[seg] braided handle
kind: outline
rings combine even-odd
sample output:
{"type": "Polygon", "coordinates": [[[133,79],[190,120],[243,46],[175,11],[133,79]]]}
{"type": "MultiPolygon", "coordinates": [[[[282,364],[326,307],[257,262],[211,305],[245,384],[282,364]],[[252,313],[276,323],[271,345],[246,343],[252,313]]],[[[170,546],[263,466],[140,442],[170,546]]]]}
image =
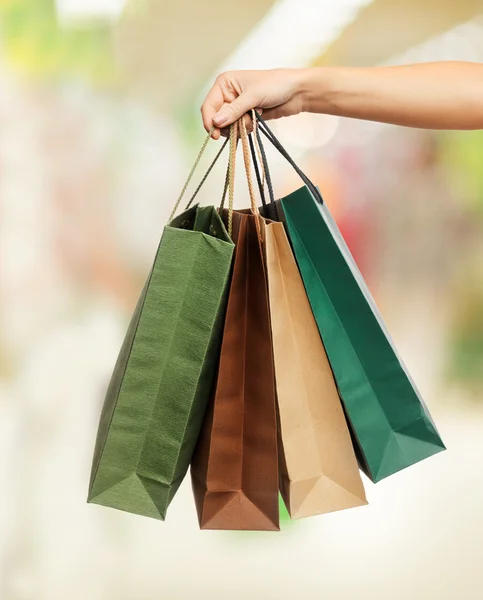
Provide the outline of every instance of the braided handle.
{"type": "Polygon", "coordinates": [[[172,211],[169,220],[171,221],[176,213],[183,198],[196,169],[198,166],[214,130],[214,126],[205,139],[196,159],[194,164],[183,187],[172,211]]]}
{"type": "Polygon", "coordinates": [[[221,148],[216,155],[199,184],[195,190],[186,206],[185,210],[189,209],[198,193],[208,177],[223,152],[228,143],[229,139],[226,139],[223,144],[221,148]]]}
{"type": "Polygon", "coordinates": [[[233,221],[234,195],[235,178],[236,156],[238,137],[238,123],[236,122],[230,126],[230,153],[227,177],[228,181],[229,200],[228,217],[228,233],[230,237],[232,237],[233,221]]]}
{"type": "Polygon", "coordinates": [[[298,166],[285,149],[276,137],[263,119],[257,112],[256,117],[259,123],[259,128],[265,136],[280,153],[291,165],[315,198],[320,204],[324,204],[323,198],[318,189],[298,166]]]}
{"type": "Polygon", "coordinates": [[[250,198],[251,207],[251,211],[255,218],[257,234],[260,243],[263,243],[263,239],[260,220],[261,216],[260,215],[255,196],[251,171],[251,164],[247,130],[243,116],[239,121],[241,132],[242,147],[243,147],[244,162],[250,198]]]}
{"type": "Polygon", "coordinates": [[[245,170],[246,173],[251,206],[251,210],[254,215],[258,215],[259,212],[255,195],[252,176],[251,167],[251,161],[249,148],[248,135],[245,122],[244,117],[238,120],[240,128],[245,170]]]}

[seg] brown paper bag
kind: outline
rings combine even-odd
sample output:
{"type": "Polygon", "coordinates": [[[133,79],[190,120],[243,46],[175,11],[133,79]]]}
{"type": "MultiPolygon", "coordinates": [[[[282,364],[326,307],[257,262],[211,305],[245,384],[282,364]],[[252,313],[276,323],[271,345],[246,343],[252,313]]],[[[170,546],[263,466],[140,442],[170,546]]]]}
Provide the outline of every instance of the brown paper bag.
{"type": "Polygon", "coordinates": [[[299,518],[368,504],[366,498],[348,428],[331,370],[283,224],[266,221],[264,228],[266,259],[268,278],[275,370],[279,417],[280,489],[291,518],[299,518]]]}
{"type": "Polygon", "coordinates": [[[271,338],[268,293],[263,254],[256,227],[256,216],[234,212],[233,217],[233,239],[236,245],[234,267],[228,303],[218,376],[214,396],[206,416],[191,467],[192,483],[201,529],[279,530],[277,425],[273,360],[271,338]]]}

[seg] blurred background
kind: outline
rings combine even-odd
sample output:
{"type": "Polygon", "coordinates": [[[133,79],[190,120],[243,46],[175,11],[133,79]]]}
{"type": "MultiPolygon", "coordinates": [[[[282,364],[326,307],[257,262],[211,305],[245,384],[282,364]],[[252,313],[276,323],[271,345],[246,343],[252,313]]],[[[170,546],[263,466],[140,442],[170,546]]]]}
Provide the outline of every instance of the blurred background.
{"type": "MultiPolygon", "coordinates": [[[[371,288],[397,344],[439,426],[449,450],[375,486],[367,482],[368,507],[291,523],[284,519],[281,534],[199,533],[188,480],[173,503],[166,524],[85,503],[91,458],[103,397],[131,312],[151,263],[162,229],[204,136],[198,109],[215,75],[224,69],[320,65],[370,65],[452,59],[483,61],[483,4],[478,0],[440,3],[433,0],[246,0],[239,2],[176,0],[0,0],[0,600],[167,600],[316,599],[470,600],[483,598],[483,192],[483,132],[434,133],[305,114],[273,124],[276,133],[322,191],[371,288]]],[[[278,197],[299,186],[296,175],[269,149],[278,197]]],[[[199,199],[212,205],[221,197],[223,164],[209,178],[199,199]]],[[[237,203],[247,206],[246,185],[237,181],[237,203]]],[[[205,165],[220,146],[212,142],[205,165]]]]}

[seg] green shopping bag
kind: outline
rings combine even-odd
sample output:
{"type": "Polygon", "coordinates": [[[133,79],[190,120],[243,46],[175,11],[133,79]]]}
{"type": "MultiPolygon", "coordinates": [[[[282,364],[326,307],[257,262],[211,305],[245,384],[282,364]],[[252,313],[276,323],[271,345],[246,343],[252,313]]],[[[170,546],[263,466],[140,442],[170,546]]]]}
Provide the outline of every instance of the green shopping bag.
{"type": "Polygon", "coordinates": [[[368,476],[375,482],[441,451],[445,448],[428,411],[403,363],[397,353],[376,306],[357,266],[318,190],[296,166],[270,130],[262,122],[260,128],[268,138],[291,163],[307,185],[279,201],[280,216],[284,220],[319,330],[327,352],[351,429],[361,466],[368,476]]]}
{"type": "MultiPolygon", "coordinates": [[[[164,520],[168,506],[186,474],[199,434],[217,365],[234,245],[216,209],[194,206],[171,220],[165,228],[151,271],[134,313],[111,379],[100,421],[87,501],[146,516],[164,520]]],[[[205,147],[206,141],[178,201],[178,205],[205,147]]]]}

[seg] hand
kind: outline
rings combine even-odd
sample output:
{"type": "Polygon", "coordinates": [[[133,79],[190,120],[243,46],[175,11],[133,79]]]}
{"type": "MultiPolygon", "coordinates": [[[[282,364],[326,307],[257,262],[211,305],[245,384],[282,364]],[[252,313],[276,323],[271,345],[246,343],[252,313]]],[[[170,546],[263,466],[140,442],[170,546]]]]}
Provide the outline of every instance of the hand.
{"type": "Polygon", "coordinates": [[[298,114],[304,110],[302,93],[303,69],[276,69],[274,70],[232,71],[221,74],[216,80],[201,108],[203,123],[206,130],[210,131],[213,126],[217,127],[211,136],[215,139],[219,139],[222,129],[227,127],[252,109],[257,109],[262,112],[265,120],[272,119],[298,114]]]}

